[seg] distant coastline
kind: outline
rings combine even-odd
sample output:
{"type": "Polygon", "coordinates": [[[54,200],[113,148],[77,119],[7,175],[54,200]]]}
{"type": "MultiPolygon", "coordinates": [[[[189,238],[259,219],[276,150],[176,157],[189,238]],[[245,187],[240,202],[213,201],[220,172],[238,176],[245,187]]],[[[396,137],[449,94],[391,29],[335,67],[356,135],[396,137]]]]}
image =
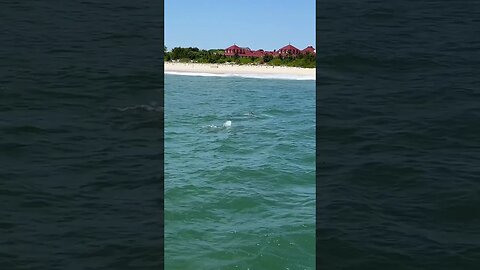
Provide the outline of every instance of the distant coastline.
{"type": "Polygon", "coordinates": [[[164,64],[164,69],[166,74],[209,76],[234,76],[256,78],[288,79],[299,80],[315,80],[316,74],[316,68],[305,68],[280,66],[245,64],[241,65],[232,63],[228,64],[206,63],[186,63],[166,61],[164,64]]]}
{"type": "Polygon", "coordinates": [[[224,49],[218,49],[202,50],[195,47],[181,48],[183,47],[176,47],[169,51],[164,46],[164,58],[165,62],[214,64],[226,64],[249,65],[253,65],[287,67],[295,67],[315,69],[316,65],[316,52],[314,47],[309,45],[306,49],[301,50],[289,44],[277,50],[271,51],[266,51],[261,49],[257,50],[252,50],[247,47],[240,47],[234,45],[224,49]]]}

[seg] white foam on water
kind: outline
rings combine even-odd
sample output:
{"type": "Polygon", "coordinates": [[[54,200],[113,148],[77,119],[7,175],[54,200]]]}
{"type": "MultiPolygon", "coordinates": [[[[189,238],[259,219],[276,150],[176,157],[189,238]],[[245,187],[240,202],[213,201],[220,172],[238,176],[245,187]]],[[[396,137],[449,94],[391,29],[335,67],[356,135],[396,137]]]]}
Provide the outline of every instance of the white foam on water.
{"type": "Polygon", "coordinates": [[[228,128],[232,126],[232,122],[229,120],[227,121],[223,124],[223,128],[224,127],[228,128]]]}
{"type": "Polygon", "coordinates": [[[240,77],[244,78],[267,79],[272,79],[295,80],[315,80],[315,76],[300,75],[278,74],[244,74],[226,73],[220,74],[214,73],[186,72],[170,71],[166,71],[163,73],[174,75],[191,76],[214,77],[240,77]]]}

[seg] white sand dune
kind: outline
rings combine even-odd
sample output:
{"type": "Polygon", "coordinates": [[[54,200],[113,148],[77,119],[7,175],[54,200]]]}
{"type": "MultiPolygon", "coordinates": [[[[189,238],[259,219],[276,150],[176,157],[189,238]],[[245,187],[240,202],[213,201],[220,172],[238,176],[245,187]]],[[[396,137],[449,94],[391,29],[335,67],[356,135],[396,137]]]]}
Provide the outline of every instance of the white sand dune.
{"type": "Polygon", "coordinates": [[[165,62],[164,67],[165,73],[167,74],[207,76],[234,76],[256,78],[270,78],[302,80],[315,80],[316,68],[304,68],[275,66],[277,67],[262,65],[244,65],[222,64],[211,64],[189,63],[181,63],[165,62]]]}

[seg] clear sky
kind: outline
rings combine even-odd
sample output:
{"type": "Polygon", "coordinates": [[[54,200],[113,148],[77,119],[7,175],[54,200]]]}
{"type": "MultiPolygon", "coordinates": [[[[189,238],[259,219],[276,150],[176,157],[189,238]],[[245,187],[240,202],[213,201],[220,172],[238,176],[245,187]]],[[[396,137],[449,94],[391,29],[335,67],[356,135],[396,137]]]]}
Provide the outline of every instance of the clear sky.
{"type": "Polygon", "coordinates": [[[303,49],[309,45],[315,46],[315,0],[294,0],[290,1],[278,0],[242,0],[238,1],[230,0],[165,0],[165,46],[170,50],[174,47],[197,47],[201,49],[222,49],[234,44],[243,47],[248,47],[255,49],[274,50],[290,43],[298,48],[303,49]]]}

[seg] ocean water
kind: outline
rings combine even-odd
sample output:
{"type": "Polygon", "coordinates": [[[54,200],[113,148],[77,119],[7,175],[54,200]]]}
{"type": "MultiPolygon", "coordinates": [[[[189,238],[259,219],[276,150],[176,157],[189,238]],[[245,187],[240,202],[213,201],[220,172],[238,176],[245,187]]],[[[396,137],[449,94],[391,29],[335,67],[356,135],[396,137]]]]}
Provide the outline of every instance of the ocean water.
{"type": "Polygon", "coordinates": [[[92,1],[14,1],[2,1],[0,9],[0,145],[0,269],[158,269],[162,266],[163,236],[163,199],[162,136],[163,60],[152,56],[161,54],[162,44],[161,1],[92,1]]]}
{"type": "Polygon", "coordinates": [[[479,100],[480,96],[480,1],[318,1],[317,6],[318,53],[317,74],[318,122],[317,149],[317,252],[319,269],[469,269],[479,269],[480,261],[480,130],[479,126],[480,112],[479,100]]]}
{"type": "Polygon", "coordinates": [[[282,80],[229,77],[208,77],[171,75],[165,74],[165,269],[315,269],[315,81],[282,80]]]}

